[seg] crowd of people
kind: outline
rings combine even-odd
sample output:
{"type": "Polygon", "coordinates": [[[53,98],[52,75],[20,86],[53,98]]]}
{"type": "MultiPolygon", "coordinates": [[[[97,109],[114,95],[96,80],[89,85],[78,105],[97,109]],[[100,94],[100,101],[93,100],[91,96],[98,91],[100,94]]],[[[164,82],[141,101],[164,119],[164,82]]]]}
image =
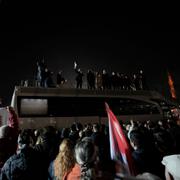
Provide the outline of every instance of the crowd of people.
{"type": "MultiPolygon", "coordinates": [[[[103,68],[102,73],[100,72],[96,72],[91,69],[90,68],[87,72],[86,76],[87,88],[92,90],[96,89],[103,90],[109,89],[112,90],[142,90],[147,89],[147,87],[145,77],[142,70],[138,71],[140,72],[136,74],[133,74],[133,76],[129,76],[125,74],[117,72],[113,72],[110,74],[104,69],[103,68]]],[[[84,75],[80,68],[77,67],[77,63],[75,62],[74,62],[74,67],[76,74],[77,72],[76,81],[76,88],[82,88],[83,82],[83,77],[84,75]]]]}
{"type": "Polygon", "coordinates": [[[105,125],[96,123],[83,125],[80,123],[73,123],[70,128],[57,129],[51,126],[45,127],[41,129],[20,129],[17,115],[12,107],[7,107],[7,109],[10,114],[8,124],[0,127],[0,179],[3,180],[42,180],[48,179],[59,180],[90,180],[101,179],[105,180],[116,179],[159,179],[174,180],[180,178],[179,167],[180,169],[180,132],[179,117],[172,117],[172,119],[162,120],[155,122],[148,121],[144,122],[136,122],[132,121],[125,123],[120,122],[125,135],[130,145],[130,149],[134,167],[134,174],[130,177],[120,160],[118,161],[112,161],[110,157],[110,148],[108,127],[105,125]]]}
{"type": "MultiPolygon", "coordinates": [[[[87,73],[82,72],[82,71],[76,61],[74,63],[74,70],[76,74],[75,79],[74,79],[76,83],[75,87],[80,89],[84,88],[92,90],[98,89],[99,90],[104,90],[108,89],[115,90],[142,90],[147,89],[147,86],[144,73],[143,74],[143,70],[140,70],[139,72],[132,75],[127,75],[123,73],[115,72],[108,73],[104,68],[102,72],[98,72],[91,70],[93,69],[88,69],[87,73]]],[[[63,71],[59,70],[55,77],[54,73],[48,69],[47,65],[45,64],[44,60],[40,61],[37,61],[36,67],[35,84],[36,87],[61,87],[65,84],[69,81],[63,77],[63,71]]],[[[24,86],[28,86],[25,80],[24,86]]]]}

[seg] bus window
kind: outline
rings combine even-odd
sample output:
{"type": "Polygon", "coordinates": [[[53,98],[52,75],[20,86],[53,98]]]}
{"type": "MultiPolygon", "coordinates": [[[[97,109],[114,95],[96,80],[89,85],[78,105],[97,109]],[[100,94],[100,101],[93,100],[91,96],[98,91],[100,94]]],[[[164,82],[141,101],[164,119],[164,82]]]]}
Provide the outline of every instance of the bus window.
{"type": "Polygon", "coordinates": [[[126,99],[120,98],[122,99],[111,99],[109,103],[112,109],[116,114],[127,115],[135,115],[152,114],[160,114],[160,112],[157,105],[153,103],[148,103],[150,102],[143,101],[132,99],[126,99]]]}

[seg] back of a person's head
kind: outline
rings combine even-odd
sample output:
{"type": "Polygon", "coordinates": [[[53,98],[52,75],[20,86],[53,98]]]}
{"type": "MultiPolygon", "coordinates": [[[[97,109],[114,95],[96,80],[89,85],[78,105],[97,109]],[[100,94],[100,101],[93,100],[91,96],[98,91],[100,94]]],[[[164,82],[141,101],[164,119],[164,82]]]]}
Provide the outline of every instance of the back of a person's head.
{"type": "Polygon", "coordinates": [[[165,154],[165,152],[170,153],[172,152],[174,145],[174,141],[171,135],[166,131],[159,131],[159,132],[154,134],[156,145],[159,150],[160,148],[162,153],[162,150],[165,154]]]}
{"type": "Polygon", "coordinates": [[[73,149],[73,144],[71,140],[67,138],[63,139],[63,140],[60,145],[59,148],[59,152],[63,152],[68,150],[69,149],[73,149]]]}
{"type": "Polygon", "coordinates": [[[83,125],[79,122],[80,123],[76,123],[76,130],[80,131],[81,130],[83,129],[83,125]]]}
{"type": "Polygon", "coordinates": [[[63,128],[61,131],[61,138],[63,139],[64,138],[68,138],[69,136],[69,128],[63,128]]]}
{"type": "Polygon", "coordinates": [[[50,143],[54,141],[56,137],[56,131],[54,127],[50,126],[47,126],[43,128],[40,133],[39,138],[40,136],[42,140],[42,144],[46,143],[45,142],[49,144],[50,143]]]}
{"type": "Polygon", "coordinates": [[[18,145],[25,145],[23,144],[27,145],[30,145],[31,141],[32,143],[31,137],[29,131],[25,129],[26,130],[24,130],[19,134],[18,139],[18,145]]]}
{"type": "Polygon", "coordinates": [[[74,131],[72,132],[76,131],[76,123],[73,123],[71,126],[71,131],[74,131]]]}
{"type": "Polygon", "coordinates": [[[132,132],[131,130],[130,137],[130,141],[134,143],[133,144],[139,148],[140,147],[144,146],[144,142],[143,135],[139,130],[133,130],[132,132]]]}
{"type": "Polygon", "coordinates": [[[94,162],[95,164],[96,156],[96,150],[95,146],[90,138],[83,138],[83,140],[77,143],[75,147],[75,155],[77,163],[81,166],[81,179],[95,179],[94,162]]]}
{"type": "Polygon", "coordinates": [[[13,107],[9,106],[7,106],[7,110],[10,112],[15,112],[13,107]]]}
{"type": "Polygon", "coordinates": [[[95,151],[95,146],[91,138],[87,137],[86,137],[81,140],[81,141],[76,144],[75,149],[75,153],[76,159],[78,163],[78,164],[82,165],[94,161],[95,157],[96,149],[95,151]]]}
{"type": "Polygon", "coordinates": [[[96,124],[93,124],[93,131],[95,132],[99,132],[100,130],[100,125],[98,123],[94,123],[96,124]]]}
{"type": "Polygon", "coordinates": [[[75,164],[74,151],[73,144],[70,139],[64,139],[61,143],[59,147],[59,152],[54,162],[54,174],[57,179],[62,179],[62,177],[63,177],[65,173],[69,172],[73,167],[75,164]]]}
{"type": "Polygon", "coordinates": [[[49,132],[50,133],[55,133],[56,132],[56,128],[54,128],[54,127],[49,125],[49,126],[44,127],[45,131],[49,132]]]}

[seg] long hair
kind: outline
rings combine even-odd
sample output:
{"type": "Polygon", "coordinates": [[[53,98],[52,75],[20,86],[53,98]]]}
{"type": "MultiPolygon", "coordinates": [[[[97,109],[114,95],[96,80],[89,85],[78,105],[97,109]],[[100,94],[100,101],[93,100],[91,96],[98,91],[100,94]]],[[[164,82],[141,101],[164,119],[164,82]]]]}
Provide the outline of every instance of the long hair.
{"type": "Polygon", "coordinates": [[[72,142],[68,139],[64,139],[61,143],[59,147],[59,152],[55,160],[54,161],[54,165],[53,163],[54,169],[54,176],[55,176],[57,180],[62,180],[64,175],[68,172],[73,168],[75,164],[74,151],[72,142]]]}
{"type": "Polygon", "coordinates": [[[83,140],[76,144],[75,149],[75,155],[77,163],[81,166],[81,180],[92,180],[96,178],[95,166],[96,154],[96,150],[94,145],[93,142],[88,139],[83,139],[83,140]]]}

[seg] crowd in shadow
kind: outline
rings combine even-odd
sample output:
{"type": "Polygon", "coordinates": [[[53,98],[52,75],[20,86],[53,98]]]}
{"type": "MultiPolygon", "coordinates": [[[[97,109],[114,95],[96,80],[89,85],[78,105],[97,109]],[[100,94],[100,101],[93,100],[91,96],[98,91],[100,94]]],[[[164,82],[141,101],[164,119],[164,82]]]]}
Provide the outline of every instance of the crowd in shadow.
{"type": "Polygon", "coordinates": [[[102,124],[95,123],[83,125],[80,123],[73,123],[70,128],[57,129],[54,127],[50,126],[39,129],[19,129],[18,118],[15,111],[10,107],[6,108],[10,114],[8,124],[0,127],[0,179],[4,180],[8,179],[21,180],[35,180],[60,179],[64,180],[83,179],[91,180],[98,179],[108,180],[113,179],[150,179],[164,179],[169,180],[168,178],[173,177],[180,178],[178,169],[180,164],[179,156],[180,152],[180,132],[179,117],[172,117],[171,119],[163,120],[156,122],[147,121],[145,122],[133,122],[121,123],[124,133],[130,145],[131,156],[132,156],[135,173],[133,176],[129,176],[123,164],[119,161],[112,161],[110,157],[110,148],[108,127],[102,124]],[[176,169],[173,168],[175,164],[176,169]]]}

